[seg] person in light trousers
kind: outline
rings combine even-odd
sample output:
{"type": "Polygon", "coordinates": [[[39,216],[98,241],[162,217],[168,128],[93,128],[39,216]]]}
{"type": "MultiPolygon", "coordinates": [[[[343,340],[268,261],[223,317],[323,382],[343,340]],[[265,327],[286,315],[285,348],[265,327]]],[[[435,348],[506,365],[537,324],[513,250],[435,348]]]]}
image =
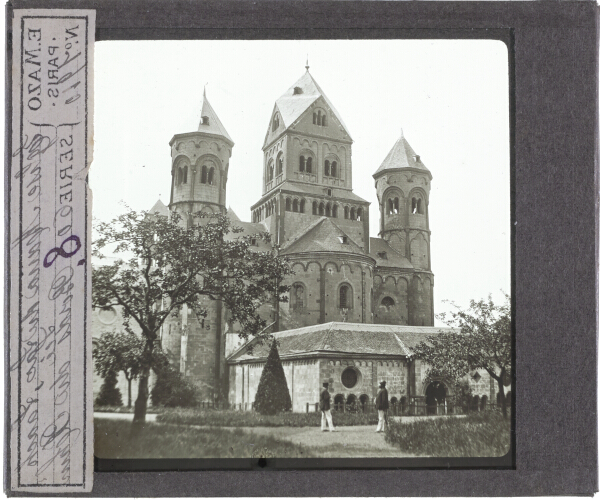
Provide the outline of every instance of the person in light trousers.
{"type": "Polygon", "coordinates": [[[380,381],[380,387],[376,399],[376,405],[378,412],[378,424],[375,432],[383,432],[385,429],[385,425],[387,422],[387,411],[389,407],[388,396],[388,392],[386,388],[385,389],[386,383],[385,381],[380,381]]]}
{"type": "Polygon", "coordinates": [[[336,430],[333,425],[331,411],[331,407],[330,402],[331,398],[328,389],[328,382],[324,382],[323,385],[324,388],[320,395],[320,408],[322,413],[321,426],[321,431],[325,433],[327,424],[330,432],[335,432],[336,430]]]}

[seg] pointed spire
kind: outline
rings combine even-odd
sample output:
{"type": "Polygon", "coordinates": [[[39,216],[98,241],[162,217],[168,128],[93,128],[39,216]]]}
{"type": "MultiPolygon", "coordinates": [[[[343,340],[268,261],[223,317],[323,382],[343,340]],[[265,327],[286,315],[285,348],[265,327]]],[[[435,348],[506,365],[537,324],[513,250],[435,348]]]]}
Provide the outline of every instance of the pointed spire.
{"type": "Polygon", "coordinates": [[[204,88],[202,101],[201,116],[200,122],[198,127],[198,131],[214,135],[220,136],[231,142],[233,145],[233,142],[208,100],[206,96],[206,85],[204,88]]]}
{"type": "Polygon", "coordinates": [[[308,54],[307,55],[306,65],[305,67],[307,72],[309,71],[309,67],[308,54]]]}
{"type": "Polygon", "coordinates": [[[416,154],[404,136],[403,130],[402,128],[400,137],[394,145],[374,175],[374,177],[379,175],[384,171],[408,168],[421,170],[429,172],[426,166],[420,161],[420,156],[416,154]]]}

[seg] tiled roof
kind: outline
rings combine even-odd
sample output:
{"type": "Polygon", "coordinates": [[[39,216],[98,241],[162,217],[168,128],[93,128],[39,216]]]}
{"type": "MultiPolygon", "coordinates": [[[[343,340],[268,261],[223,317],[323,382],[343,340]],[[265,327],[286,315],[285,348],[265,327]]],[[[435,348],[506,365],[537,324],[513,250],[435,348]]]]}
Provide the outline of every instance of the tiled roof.
{"type": "MultiPolygon", "coordinates": [[[[331,322],[326,324],[322,324],[274,333],[274,337],[278,342],[279,355],[283,358],[313,354],[341,354],[384,355],[404,357],[413,355],[412,349],[422,341],[441,332],[459,332],[459,330],[445,327],[428,327],[331,322]]],[[[229,361],[259,360],[267,357],[269,352],[269,344],[266,342],[258,346],[256,341],[252,341],[229,357],[229,361]],[[247,347],[252,343],[252,353],[248,354],[247,347]]]]}
{"type": "Polygon", "coordinates": [[[354,242],[335,224],[331,218],[323,216],[319,219],[309,226],[308,229],[286,244],[283,248],[281,254],[284,255],[296,253],[311,252],[338,252],[344,254],[364,254],[363,250],[354,242]],[[344,236],[346,243],[343,242],[344,236]]]}
{"type": "Polygon", "coordinates": [[[331,102],[316,82],[308,70],[307,70],[301,78],[296,82],[276,101],[276,105],[281,115],[286,129],[292,125],[319,97],[323,98],[338,120],[350,138],[348,130],[341,117],[331,102]],[[300,89],[300,93],[295,93],[296,88],[300,89]]]}
{"type": "Polygon", "coordinates": [[[148,212],[149,214],[153,214],[157,213],[160,215],[168,217],[169,215],[169,210],[160,199],[159,199],[148,212]]]}
{"type": "Polygon", "coordinates": [[[394,170],[406,168],[410,168],[423,170],[429,172],[426,166],[421,161],[417,161],[418,156],[404,137],[403,130],[399,139],[394,145],[374,175],[374,176],[386,170],[394,170]]]}
{"type": "Polygon", "coordinates": [[[199,122],[198,131],[223,137],[233,144],[233,141],[210,104],[206,96],[206,92],[204,92],[200,123],[199,122]],[[203,124],[203,117],[208,117],[208,124],[203,124]]]}
{"type": "Polygon", "coordinates": [[[414,269],[414,267],[407,258],[403,257],[394,250],[388,243],[388,242],[381,238],[370,238],[370,256],[376,261],[376,265],[380,267],[395,267],[405,269],[414,269]],[[385,253],[385,258],[381,257],[379,253],[385,253]]]}
{"type": "MultiPolygon", "coordinates": [[[[240,233],[229,232],[224,238],[227,241],[231,241],[243,235],[252,235],[258,233],[262,233],[266,232],[265,227],[259,223],[244,222],[239,220],[232,220],[232,227],[239,227],[244,230],[240,233]]],[[[256,246],[251,248],[261,251],[268,251],[272,249],[272,245],[257,237],[256,246]]]]}

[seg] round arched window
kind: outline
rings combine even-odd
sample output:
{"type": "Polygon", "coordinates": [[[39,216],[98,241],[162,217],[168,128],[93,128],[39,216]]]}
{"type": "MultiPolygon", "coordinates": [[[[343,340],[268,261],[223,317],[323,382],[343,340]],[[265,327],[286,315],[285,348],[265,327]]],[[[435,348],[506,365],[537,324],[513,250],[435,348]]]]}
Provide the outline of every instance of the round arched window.
{"type": "Polygon", "coordinates": [[[342,383],[346,388],[350,389],[356,386],[358,379],[358,375],[357,371],[353,368],[346,368],[342,374],[342,383]]]}
{"type": "Polygon", "coordinates": [[[114,307],[107,307],[101,308],[98,312],[98,318],[101,323],[108,325],[113,323],[117,318],[117,312],[114,307]]]}

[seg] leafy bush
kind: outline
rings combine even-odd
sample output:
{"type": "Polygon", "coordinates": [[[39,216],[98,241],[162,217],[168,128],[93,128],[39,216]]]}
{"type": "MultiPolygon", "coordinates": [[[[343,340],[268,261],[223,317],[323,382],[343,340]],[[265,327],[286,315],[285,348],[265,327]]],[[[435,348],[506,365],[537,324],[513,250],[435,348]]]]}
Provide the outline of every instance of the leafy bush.
{"type": "MultiPolygon", "coordinates": [[[[280,427],[284,426],[295,427],[318,427],[321,423],[321,412],[299,413],[286,412],[275,415],[263,415],[253,412],[249,412],[226,410],[222,411],[218,410],[174,409],[164,409],[166,410],[157,416],[157,422],[188,425],[197,425],[221,427],[280,427]]],[[[344,413],[332,412],[334,426],[376,425],[378,420],[377,413],[364,414],[360,413],[344,413]]]]}
{"type": "Polygon", "coordinates": [[[259,413],[263,415],[274,415],[279,412],[286,411],[291,409],[291,400],[282,364],[277,349],[276,341],[273,341],[271,349],[265,365],[263,369],[257,390],[254,405],[254,409],[259,413]]]}
{"type": "Polygon", "coordinates": [[[427,418],[409,423],[405,417],[399,420],[391,419],[387,428],[385,436],[386,441],[398,447],[405,452],[418,455],[449,457],[504,456],[510,449],[510,419],[504,419],[500,411],[486,411],[472,414],[464,417],[427,418]]]}
{"type": "Polygon", "coordinates": [[[199,403],[200,397],[197,387],[183,378],[181,374],[170,366],[166,366],[157,372],[156,382],[151,391],[151,398],[153,406],[180,407],[191,407],[195,406],[199,403]]]}
{"type": "Polygon", "coordinates": [[[239,429],[232,430],[220,429],[202,429],[149,423],[145,423],[139,434],[134,437],[131,436],[131,422],[122,420],[96,419],[94,421],[94,454],[99,458],[111,459],[124,458],[138,459],[157,458],[260,458],[260,456],[284,458],[301,458],[314,456],[305,447],[270,436],[259,435],[239,429]]]}
{"type": "Polygon", "coordinates": [[[117,387],[117,374],[113,371],[109,371],[106,376],[95,401],[95,405],[101,406],[105,405],[118,406],[123,406],[121,393],[117,387]]]}

